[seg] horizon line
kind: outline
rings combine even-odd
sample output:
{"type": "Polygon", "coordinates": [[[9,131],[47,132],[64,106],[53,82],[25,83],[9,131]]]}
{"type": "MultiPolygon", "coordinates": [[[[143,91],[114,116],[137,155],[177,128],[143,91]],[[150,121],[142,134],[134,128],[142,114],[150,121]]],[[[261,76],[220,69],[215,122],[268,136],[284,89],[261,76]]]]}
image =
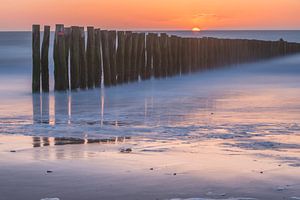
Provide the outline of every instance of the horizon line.
{"type": "MultiPolygon", "coordinates": [[[[202,29],[199,31],[194,31],[195,33],[199,32],[214,31],[300,31],[300,29],[202,29]]],[[[175,32],[179,31],[184,32],[193,32],[192,29],[112,29],[108,28],[106,29],[100,29],[103,30],[107,30],[126,31],[136,31],[161,32],[175,32]]],[[[0,32],[31,32],[31,30],[1,30],[0,28],[0,32]]],[[[55,31],[55,29],[51,29],[51,32],[55,31]]],[[[41,28],[41,32],[43,28],[43,26],[42,25],[41,28]]],[[[85,30],[87,26],[84,26],[85,30]]],[[[97,28],[99,27],[95,27],[95,29],[97,28]]],[[[70,26],[65,26],[68,27],[70,26]]]]}

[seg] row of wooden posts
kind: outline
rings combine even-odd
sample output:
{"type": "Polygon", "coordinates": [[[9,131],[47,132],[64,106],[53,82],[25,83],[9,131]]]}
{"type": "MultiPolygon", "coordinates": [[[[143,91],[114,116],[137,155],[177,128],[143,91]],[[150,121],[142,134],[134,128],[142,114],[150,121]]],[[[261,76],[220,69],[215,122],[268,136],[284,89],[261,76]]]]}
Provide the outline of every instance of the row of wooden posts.
{"type": "MultiPolygon", "coordinates": [[[[300,52],[300,44],[296,43],[290,43],[282,40],[274,41],[267,41],[240,39],[220,39],[207,37],[199,38],[191,38],[181,37],[164,33],[121,31],[111,31],[96,29],[93,27],[87,27],[87,36],[83,27],[74,26],[66,28],[62,25],[56,25],[53,49],[54,69],[54,89],[57,91],[73,90],[100,87],[103,78],[104,86],[111,86],[140,80],[144,80],[152,78],[160,78],[189,73],[202,70],[206,70],[229,65],[248,62],[296,53],[300,52]]],[[[50,26],[44,26],[44,32],[42,44],[40,48],[40,25],[33,25],[32,34],[33,61],[32,86],[33,92],[49,92],[49,60],[50,26]]]]}

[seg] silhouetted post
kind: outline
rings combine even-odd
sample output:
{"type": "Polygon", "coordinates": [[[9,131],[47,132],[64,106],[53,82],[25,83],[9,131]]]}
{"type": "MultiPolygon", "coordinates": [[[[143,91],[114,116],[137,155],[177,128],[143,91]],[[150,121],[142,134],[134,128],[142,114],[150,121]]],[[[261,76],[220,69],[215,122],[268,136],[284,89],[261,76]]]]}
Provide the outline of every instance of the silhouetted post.
{"type": "Polygon", "coordinates": [[[173,63],[170,70],[171,72],[172,77],[174,75],[179,74],[178,67],[178,44],[177,37],[172,35],[170,38],[170,46],[171,54],[173,61],[173,63]]]}
{"type": "Polygon", "coordinates": [[[137,56],[138,50],[138,33],[133,33],[132,36],[132,48],[131,63],[132,63],[131,66],[131,70],[132,68],[131,72],[130,81],[134,81],[138,80],[137,65],[138,60],[137,56]]]}
{"type": "Polygon", "coordinates": [[[146,62],[147,60],[145,72],[144,76],[142,76],[142,79],[148,79],[150,78],[152,74],[153,62],[153,33],[148,33],[146,37],[146,62]]]}
{"type": "Polygon", "coordinates": [[[80,78],[80,88],[82,89],[86,89],[87,85],[87,60],[86,55],[85,40],[85,36],[84,27],[80,27],[80,41],[79,45],[80,45],[79,51],[80,55],[80,66],[79,70],[80,78]]]}
{"type": "Polygon", "coordinates": [[[66,77],[67,77],[66,73],[68,72],[67,68],[65,50],[65,40],[64,25],[56,25],[55,37],[54,46],[54,68],[55,86],[55,90],[60,91],[68,90],[67,89],[67,82],[66,77]]]}
{"type": "Polygon", "coordinates": [[[126,31],[126,35],[125,50],[125,76],[124,78],[125,82],[129,82],[130,81],[132,66],[132,60],[131,62],[132,54],[132,32],[128,31],[126,31]]]}
{"type": "Polygon", "coordinates": [[[50,32],[50,26],[44,26],[44,33],[42,45],[41,56],[41,68],[42,86],[42,91],[45,92],[49,92],[49,59],[48,61],[49,54],[49,50],[50,32]]]}
{"type": "Polygon", "coordinates": [[[41,69],[40,53],[40,25],[33,25],[32,28],[32,66],[33,64],[32,73],[32,92],[40,92],[40,73],[41,69]]]}
{"type": "Polygon", "coordinates": [[[64,33],[65,31],[65,48],[66,64],[66,68],[67,66],[66,70],[67,70],[65,75],[67,76],[65,78],[67,90],[69,87],[69,63],[70,53],[71,37],[71,28],[67,27],[69,28],[65,28],[64,33]]]}
{"type": "Polygon", "coordinates": [[[178,53],[177,54],[178,58],[177,62],[178,62],[177,64],[178,68],[177,71],[178,69],[178,74],[180,74],[181,76],[182,70],[182,54],[183,48],[182,43],[182,39],[181,37],[177,37],[177,38],[178,53]]]}
{"type": "Polygon", "coordinates": [[[95,71],[94,75],[95,87],[99,87],[101,86],[102,68],[102,62],[101,45],[101,31],[100,29],[96,29],[95,32],[95,71]]]}
{"type": "Polygon", "coordinates": [[[103,67],[104,81],[104,85],[106,86],[110,86],[112,82],[111,81],[110,63],[109,49],[108,42],[108,31],[104,30],[102,30],[101,33],[101,43],[103,59],[103,67]]]}
{"type": "Polygon", "coordinates": [[[87,27],[87,47],[86,51],[87,65],[87,78],[88,76],[87,83],[87,87],[90,88],[94,88],[94,84],[95,68],[95,34],[94,27],[90,27],[87,27]]]}
{"type": "MultiPolygon", "coordinates": [[[[207,48],[207,65],[208,69],[212,69],[213,65],[213,39],[211,38],[207,38],[207,44],[206,42],[207,48]]],[[[231,53],[234,54],[234,52],[231,53]]]]}
{"type": "Polygon", "coordinates": [[[161,51],[161,64],[163,71],[162,69],[162,74],[160,74],[164,77],[167,77],[168,75],[168,67],[169,63],[168,48],[167,39],[168,37],[166,33],[161,33],[160,36],[160,41],[159,43],[161,51]]]}
{"type": "Polygon", "coordinates": [[[81,35],[79,27],[73,26],[71,29],[71,33],[70,60],[70,73],[71,85],[71,89],[74,90],[80,88],[80,45],[81,35]]]}
{"type": "Polygon", "coordinates": [[[125,68],[124,69],[125,63],[125,32],[123,31],[118,31],[117,33],[118,37],[118,41],[117,56],[117,72],[118,70],[117,81],[118,83],[122,83],[124,82],[125,68]]]}
{"type": "Polygon", "coordinates": [[[181,71],[183,74],[188,73],[188,38],[182,38],[182,64],[181,62],[182,69],[181,71]]]}
{"type": "Polygon", "coordinates": [[[166,71],[168,73],[165,75],[169,76],[172,76],[173,75],[174,67],[174,62],[175,58],[173,57],[172,40],[170,36],[169,38],[168,34],[166,39],[167,41],[166,46],[167,44],[167,53],[168,59],[166,71]]]}
{"type": "Polygon", "coordinates": [[[197,40],[198,40],[197,38],[193,38],[192,41],[192,71],[196,71],[197,70],[197,66],[198,50],[198,45],[197,40]]]}
{"type": "Polygon", "coordinates": [[[196,67],[198,71],[200,69],[201,63],[200,57],[201,55],[201,42],[200,38],[197,38],[197,60],[196,58],[197,62],[196,67]]]}
{"type": "Polygon", "coordinates": [[[158,34],[153,34],[154,53],[153,62],[154,77],[156,78],[160,78],[162,74],[161,60],[161,56],[160,41],[160,36],[159,38],[158,34]]]}
{"type": "Polygon", "coordinates": [[[138,76],[142,77],[143,75],[144,77],[145,71],[145,33],[139,33],[138,36],[138,51],[137,58],[138,56],[137,66],[137,70],[138,76]]]}
{"type": "Polygon", "coordinates": [[[284,40],[281,38],[279,41],[279,49],[280,55],[284,55],[285,53],[285,47],[284,40]]]}
{"type": "Polygon", "coordinates": [[[204,68],[204,54],[203,56],[204,52],[203,43],[203,38],[199,38],[199,43],[198,41],[199,48],[198,46],[199,50],[198,48],[199,54],[198,53],[199,58],[199,65],[198,69],[201,70],[204,68]]]}
{"type": "Polygon", "coordinates": [[[109,31],[109,45],[110,63],[111,81],[113,85],[116,85],[117,83],[117,71],[116,54],[116,31],[109,31]]]}

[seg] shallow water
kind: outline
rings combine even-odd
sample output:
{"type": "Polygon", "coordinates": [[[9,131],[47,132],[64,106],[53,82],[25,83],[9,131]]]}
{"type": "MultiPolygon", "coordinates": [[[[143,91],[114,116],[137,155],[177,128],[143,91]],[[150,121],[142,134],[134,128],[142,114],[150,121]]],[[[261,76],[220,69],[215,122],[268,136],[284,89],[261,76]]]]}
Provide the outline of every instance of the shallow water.
{"type": "MultiPolygon", "coordinates": [[[[31,153],[43,160],[51,159],[58,160],[65,158],[89,158],[95,154],[86,154],[85,150],[75,148],[64,154],[51,152],[53,137],[80,138],[84,141],[91,139],[132,138],[139,141],[133,144],[129,142],[129,146],[137,150],[140,157],[128,160],[108,154],[109,162],[121,159],[129,168],[135,162],[146,163],[148,154],[158,154],[156,164],[161,167],[165,157],[174,169],[188,173],[189,177],[185,180],[189,187],[195,174],[201,174],[200,178],[207,178],[221,188],[218,178],[230,176],[225,172],[230,172],[232,177],[245,176],[247,181],[254,174],[266,173],[269,175],[258,180],[272,184],[270,193],[276,196],[275,192],[281,192],[281,197],[293,199],[291,195],[299,196],[300,170],[300,55],[296,55],[253,63],[231,66],[217,70],[157,80],[151,80],[108,88],[96,89],[87,91],[31,95],[30,68],[30,33],[0,33],[0,134],[36,136],[39,145],[47,153],[31,153]],[[194,172],[199,165],[188,166],[197,156],[200,164],[202,158],[208,162],[200,172],[194,172]],[[203,151],[202,147],[215,147],[219,150],[203,151]],[[47,145],[45,137],[51,137],[47,145]],[[260,166],[255,160],[263,160],[260,166]],[[246,174],[242,173],[244,168],[248,170],[246,174]],[[280,165],[284,165],[284,168],[276,169],[280,165]],[[244,166],[239,160],[246,161],[244,166]],[[215,168],[217,164],[223,167],[215,168]],[[293,187],[286,187],[292,183],[293,187]],[[43,155],[51,156],[43,158],[43,155]]],[[[208,36],[239,38],[251,38],[276,40],[280,36],[290,41],[300,41],[300,32],[241,32],[201,32],[196,34],[208,36]]],[[[241,187],[246,194],[255,194],[256,189],[241,187]]],[[[23,146],[17,142],[17,146],[9,146],[1,151],[8,151],[13,148],[17,149],[23,146]]],[[[7,144],[10,140],[0,136],[0,143],[7,144]]],[[[185,195],[171,196],[167,198],[187,198],[192,197],[185,195]]],[[[177,32],[181,35],[194,35],[189,32],[177,32]]],[[[199,199],[204,196],[191,196],[199,199]]],[[[209,196],[205,199],[215,199],[209,196]]]]}
{"type": "MultiPolygon", "coordinates": [[[[0,37],[0,132],[8,134],[21,134],[39,136],[91,138],[101,138],[109,136],[144,136],[152,138],[175,139],[205,139],[218,138],[222,139],[235,138],[250,138],[256,135],[298,134],[300,129],[300,105],[298,100],[300,96],[300,55],[293,56],[254,63],[232,66],[218,70],[158,80],[152,80],[109,88],[96,89],[87,91],[33,95],[31,94],[30,33],[26,32],[1,32],[0,37]]],[[[274,39],[280,35],[288,41],[300,41],[299,31],[207,31],[198,33],[186,32],[173,32],[174,34],[185,35],[242,38],[274,39]]],[[[53,63],[50,58],[50,75],[53,63]]]]}

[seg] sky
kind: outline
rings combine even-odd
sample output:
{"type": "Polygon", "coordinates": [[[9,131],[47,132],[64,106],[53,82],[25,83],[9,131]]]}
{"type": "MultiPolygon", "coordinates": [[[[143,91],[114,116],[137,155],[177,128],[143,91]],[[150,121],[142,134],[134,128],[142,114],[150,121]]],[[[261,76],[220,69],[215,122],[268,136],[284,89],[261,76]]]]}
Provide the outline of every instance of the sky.
{"type": "Polygon", "coordinates": [[[195,27],[205,30],[218,30],[265,29],[300,29],[300,0],[0,0],[0,30],[30,30],[32,24],[51,25],[52,29],[56,23],[64,23],[66,26],[75,25],[85,26],[90,25],[101,28],[110,29],[152,30],[189,30],[195,27]]]}

